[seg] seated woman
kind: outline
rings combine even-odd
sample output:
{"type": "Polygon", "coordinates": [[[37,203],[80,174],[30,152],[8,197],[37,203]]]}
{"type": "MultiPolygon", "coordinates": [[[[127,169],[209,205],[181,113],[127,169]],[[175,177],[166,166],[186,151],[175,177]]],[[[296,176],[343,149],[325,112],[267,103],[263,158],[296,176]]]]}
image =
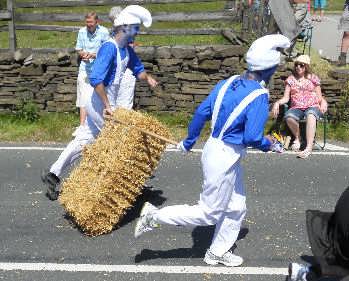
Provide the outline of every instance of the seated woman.
{"type": "Polygon", "coordinates": [[[339,280],[349,280],[349,216],[348,212],[349,200],[349,186],[342,194],[337,202],[334,212],[324,212],[317,210],[306,210],[306,222],[308,238],[310,243],[311,249],[314,255],[314,261],[309,265],[294,263],[289,263],[289,270],[288,281],[314,281],[319,280],[324,277],[330,277],[343,278],[339,280]]]}
{"type": "Polygon", "coordinates": [[[298,157],[305,159],[311,154],[316,130],[316,122],[327,110],[327,103],[322,95],[320,85],[320,79],[310,71],[310,57],[307,55],[302,55],[295,59],[293,74],[286,79],[286,83],[284,95],[282,98],[275,102],[272,111],[275,118],[279,115],[279,106],[285,104],[291,101],[290,108],[285,115],[286,122],[292,133],[295,139],[291,148],[295,151],[299,151],[300,147],[300,136],[299,121],[306,117],[306,148],[298,154],[298,157]]]}

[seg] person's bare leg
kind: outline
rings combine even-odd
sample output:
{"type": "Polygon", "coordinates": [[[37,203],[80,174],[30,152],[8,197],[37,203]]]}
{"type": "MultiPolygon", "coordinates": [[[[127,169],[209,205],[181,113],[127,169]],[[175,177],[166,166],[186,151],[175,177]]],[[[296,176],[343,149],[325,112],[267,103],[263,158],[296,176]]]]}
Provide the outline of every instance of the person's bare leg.
{"type": "Polygon", "coordinates": [[[315,135],[316,129],[316,117],[312,114],[308,114],[306,121],[306,132],[307,144],[305,149],[309,151],[312,151],[315,135]]]}
{"type": "Polygon", "coordinates": [[[296,141],[300,142],[300,137],[299,122],[292,118],[287,118],[286,121],[287,124],[292,133],[295,138],[295,140],[293,141],[298,142],[296,141]]]}
{"type": "Polygon", "coordinates": [[[346,62],[347,52],[349,48],[349,32],[345,31],[343,34],[342,40],[341,43],[341,52],[338,58],[338,66],[342,66],[346,65],[346,62]]]}
{"type": "Polygon", "coordinates": [[[320,21],[323,21],[324,19],[324,9],[321,9],[320,12],[320,21]]]}
{"type": "Polygon", "coordinates": [[[84,125],[87,115],[87,111],[86,111],[85,107],[80,107],[80,125],[84,125]]]}

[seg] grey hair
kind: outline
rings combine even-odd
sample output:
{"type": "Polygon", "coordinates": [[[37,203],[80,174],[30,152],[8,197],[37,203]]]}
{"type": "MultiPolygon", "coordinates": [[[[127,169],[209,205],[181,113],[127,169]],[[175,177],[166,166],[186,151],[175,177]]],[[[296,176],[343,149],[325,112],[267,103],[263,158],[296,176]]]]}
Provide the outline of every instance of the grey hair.
{"type": "Polygon", "coordinates": [[[109,19],[114,25],[114,21],[123,9],[123,8],[119,6],[115,6],[111,8],[108,16],[109,19]]]}

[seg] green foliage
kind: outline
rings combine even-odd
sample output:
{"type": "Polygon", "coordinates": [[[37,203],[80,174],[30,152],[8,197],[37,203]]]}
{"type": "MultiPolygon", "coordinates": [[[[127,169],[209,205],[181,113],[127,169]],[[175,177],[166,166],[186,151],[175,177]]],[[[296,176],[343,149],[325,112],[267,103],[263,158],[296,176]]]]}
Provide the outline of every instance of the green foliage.
{"type": "Polygon", "coordinates": [[[0,0],[0,9],[6,9],[7,5],[7,1],[5,0],[0,0]]]}
{"type": "MultiPolygon", "coordinates": [[[[201,12],[210,11],[220,11],[224,9],[225,3],[227,1],[214,1],[210,2],[184,3],[151,4],[141,5],[147,8],[152,13],[163,12],[167,12],[171,13],[175,11],[178,12],[192,12],[203,11],[201,12]]],[[[91,11],[94,11],[99,14],[107,14],[112,6],[110,5],[104,5],[100,6],[88,6],[66,7],[61,7],[39,8],[41,7],[33,8],[23,8],[17,9],[17,13],[82,13],[84,14],[91,11]]]]}
{"type": "Polygon", "coordinates": [[[349,124],[349,82],[347,82],[345,86],[342,90],[340,102],[336,103],[335,121],[334,119],[335,124],[336,123],[343,122],[347,122],[345,123],[349,124]]]}
{"type": "Polygon", "coordinates": [[[16,115],[10,114],[0,114],[0,141],[11,141],[24,142],[28,141],[39,142],[67,142],[71,139],[71,135],[76,126],[79,124],[79,118],[77,114],[55,113],[45,113],[41,115],[40,119],[32,122],[22,119],[18,119],[16,115]]]}
{"type": "MultiPolygon", "coordinates": [[[[349,123],[347,122],[342,121],[340,122],[339,122],[327,124],[327,135],[328,139],[331,139],[339,141],[348,142],[349,140],[349,123]]],[[[317,130],[318,132],[322,132],[323,128],[323,124],[319,122],[317,130]]]]}
{"type": "Polygon", "coordinates": [[[342,12],[343,10],[344,2],[346,1],[342,0],[328,0],[328,4],[326,10],[329,11],[335,11],[342,12]]]}
{"type": "Polygon", "coordinates": [[[31,101],[22,100],[17,106],[16,111],[16,117],[20,120],[24,120],[30,122],[34,122],[36,121],[40,118],[39,111],[38,105],[31,101]]]}

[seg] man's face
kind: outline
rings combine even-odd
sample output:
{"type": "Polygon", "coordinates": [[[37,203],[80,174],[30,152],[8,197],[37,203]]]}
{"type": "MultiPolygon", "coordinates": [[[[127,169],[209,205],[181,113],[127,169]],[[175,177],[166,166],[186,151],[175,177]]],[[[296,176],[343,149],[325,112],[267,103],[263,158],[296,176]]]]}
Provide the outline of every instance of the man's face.
{"type": "Polygon", "coordinates": [[[90,33],[93,33],[96,29],[98,22],[98,20],[93,17],[88,17],[85,19],[85,23],[87,28],[90,33]]]}

